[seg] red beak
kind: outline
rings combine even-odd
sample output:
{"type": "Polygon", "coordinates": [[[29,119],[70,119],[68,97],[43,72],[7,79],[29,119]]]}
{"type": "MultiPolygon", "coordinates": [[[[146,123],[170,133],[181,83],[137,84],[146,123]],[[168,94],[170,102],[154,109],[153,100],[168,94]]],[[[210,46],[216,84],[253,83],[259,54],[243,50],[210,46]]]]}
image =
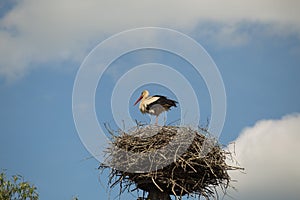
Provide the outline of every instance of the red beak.
{"type": "Polygon", "coordinates": [[[134,106],[144,97],[141,95],[134,104],[134,106]]]}

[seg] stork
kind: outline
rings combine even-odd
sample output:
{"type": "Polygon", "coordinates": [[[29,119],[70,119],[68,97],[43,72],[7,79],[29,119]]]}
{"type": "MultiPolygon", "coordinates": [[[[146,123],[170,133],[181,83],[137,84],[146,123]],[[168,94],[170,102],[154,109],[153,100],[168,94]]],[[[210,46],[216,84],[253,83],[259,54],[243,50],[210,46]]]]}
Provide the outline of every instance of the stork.
{"type": "Polygon", "coordinates": [[[176,107],[178,102],[174,100],[168,99],[167,97],[159,95],[149,96],[149,92],[146,90],[145,90],[140,94],[142,95],[138,98],[134,104],[135,105],[140,101],[139,107],[140,111],[144,114],[146,113],[157,116],[156,117],[155,125],[156,124],[157,126],[158,121],[158,117],[162,112],[167,111],[173,106],[176,107]]]}

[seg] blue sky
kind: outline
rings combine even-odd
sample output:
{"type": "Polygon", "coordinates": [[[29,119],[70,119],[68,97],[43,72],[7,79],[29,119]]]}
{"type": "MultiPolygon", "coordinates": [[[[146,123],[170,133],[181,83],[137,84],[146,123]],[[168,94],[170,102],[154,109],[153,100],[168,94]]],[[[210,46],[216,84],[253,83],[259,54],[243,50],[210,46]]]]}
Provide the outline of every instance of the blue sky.
{"type": "MultiPolygon", "coordinates": [[[[219,139],[221,143],[226,145],[235,140],[238,160],[247,171],[247,175],[233,174],[234,178],[240,180],[236,185],[240,192],[231,194],[242,199],[277,199],[279,193],[289,195],[287,199],[296,199],[299,195],[299,161],[288,152],[296,151],[300,144],[299,128],[300,96],[300,17],[297,10],[299,3],[291,0],[285,1],[267,0],[263,2],[255,1],[240,3],[234,0],[228,1],[226,5],[220,5],[219,1],[164,2],[152,1],[153,3],[136,1],[119,2],[119,7],[108,1],[50,1],[26,0],[22,1],[1,1],[0,6],[0,142],[0,169],[8,169],[9,174],[19,173],[37,186],[41,199],[72,199],[72,195],[83,199],[114,199],[118,191],[108,192],[105,186],[107,174],[100,175],[97,169],[99,163],[85,148],[78,135],[74,123],[72,109],[72,92],[76,75],[83,60],[96,45],[110,36],[124,30],[137,27],[156,26],[173,29],[189,35],[204,47],[217,65],[223,80],[227,97],[227,113],[223,131],[219,139]],[[284,186],[276,185],[275,175],[283,180],[284,186]],[[287,165],[290,172],[280,176],[287,165]],[[278,155],[278,159],[269,159],[278,155]],[[258,197],[252,196],[257,191],[258,197]]],[[[142,50],[125,55],[114,62],[105,73],[96,90],[96,112],[100,124],[114,121],[110,108],[110,96],[117,79],[134,65],[155,62],[168,65],[181,72],[191,83],[198,97],[201,114],[200,124],[205,124],[206,118],[210,116],[210,103],[208,91],[202,78],[194,73],[188,63],[172,54],[166,52],[151,50],[142,50]]],[[[131,105],[143,89],[148,88],[150,92],[176,98],[176,94],[165,87],[155,84],[139,86],[129,99],[129,112],[132,118],[147,121],[147,117],[140,114],[137,107],[131,105]]],[[[168,113],[168,122],[179,119],[180,107],[168,113]]],[[[130,195],[124,194],[123,199],[133,199],[130,195]]],[[[148,40],[156,40],[150,36],[148,40]]]]}

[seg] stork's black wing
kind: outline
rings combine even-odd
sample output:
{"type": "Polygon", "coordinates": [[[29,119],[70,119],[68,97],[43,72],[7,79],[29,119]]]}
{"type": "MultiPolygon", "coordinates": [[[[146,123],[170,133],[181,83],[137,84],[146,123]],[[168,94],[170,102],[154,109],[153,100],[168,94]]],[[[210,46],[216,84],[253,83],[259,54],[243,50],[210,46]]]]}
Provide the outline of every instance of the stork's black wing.
{"type": "Polygon", "coordinates": [[[148,110],[152,107],[151,106],[158,104],[162,106],[167,110],[171,108],[172,106],[177,107],[177,105],[176,105],[178,102],[174,100],[168,99],[167,97],[159,95],[156,95],[152,97],[159,97],[159,99],[154,102],[152,102],[152,103],[148,105],[146,109],[148,110]]]}

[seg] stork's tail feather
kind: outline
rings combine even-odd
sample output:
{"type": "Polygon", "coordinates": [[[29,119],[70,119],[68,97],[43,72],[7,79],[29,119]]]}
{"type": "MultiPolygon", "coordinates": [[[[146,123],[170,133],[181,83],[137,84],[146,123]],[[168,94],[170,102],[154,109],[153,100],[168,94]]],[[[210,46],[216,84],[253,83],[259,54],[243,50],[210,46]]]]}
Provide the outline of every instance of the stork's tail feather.
{"type": "Polygon", "coordinates": [[[166,99],[169,101],[167,103],[172,106],[177,107],[177,105],[176,105],[178,102],[174,100],[166,99]]]}
{"type": "Polygon", "coordinates": [[[172,106],[177,107],[177,105],[176,105],[178,102],[174,100],[166,99],[163,105],[163,107],[167,108],[165,109],[170,109],[172,106]]]}

